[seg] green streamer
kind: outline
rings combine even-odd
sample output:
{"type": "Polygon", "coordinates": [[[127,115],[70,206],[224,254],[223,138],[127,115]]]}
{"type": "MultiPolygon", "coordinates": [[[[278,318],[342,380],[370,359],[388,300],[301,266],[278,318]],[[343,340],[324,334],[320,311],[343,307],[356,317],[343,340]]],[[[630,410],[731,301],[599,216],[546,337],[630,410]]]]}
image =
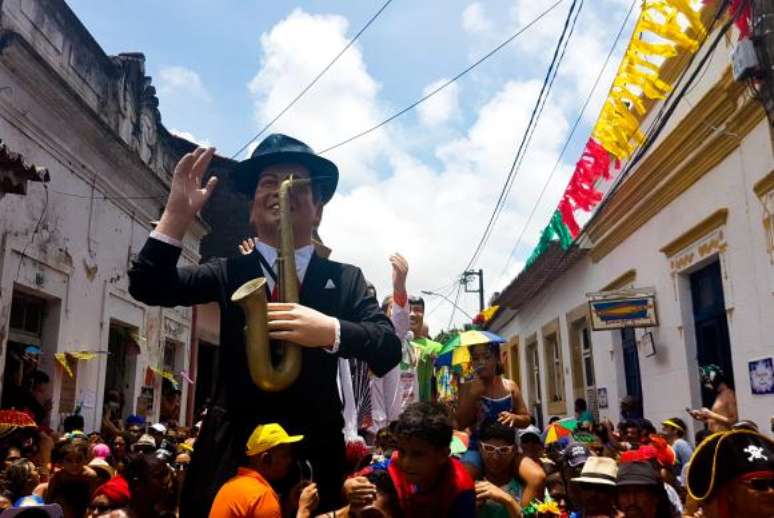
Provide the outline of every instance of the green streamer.
{"type": "Polygon", "coordinates": [[[572,235],[567,227],[562,220],[561,214],[557,209],[554,213],[549,223],[542,232],[538,243],[526,262],[526,267],[530,267],[539,257],[543,255],[548,248],[551,242],[558,239],[560,246],[563,250],[568,250],[573,241],[572,235]]]}

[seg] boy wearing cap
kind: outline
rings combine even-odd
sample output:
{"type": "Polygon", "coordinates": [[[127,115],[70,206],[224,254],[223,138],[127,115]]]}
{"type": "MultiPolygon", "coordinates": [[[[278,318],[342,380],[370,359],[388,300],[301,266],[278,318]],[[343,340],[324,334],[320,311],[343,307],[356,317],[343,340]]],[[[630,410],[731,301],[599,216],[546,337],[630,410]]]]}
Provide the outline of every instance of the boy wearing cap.
{"type": "Polygon", "coordinates": [[[581,511],[581,497],[576,486],[569,482],[574,478],[579,477],[583,467],[588,458],[592,455],[590,450],[585,444],[578,442],[570,442],[562,452],[559,463],[560,473],[567,493],[568,507],[571,511],[581,511]]]}
{"type": "Polygon", "coordinates": [[[293,434],[303,434],[306,438],[299,454],[310,461],[319,480],[322,512],[339,508],[345,468],[342,403],[337,382],[339,357],[363,360],[375,375],[382,376],[400,362],[401,345],[388,318],[381,312],[376,298],[368,295],[366,282],[360,268],[327,260],[316,253],[312,241],[314,229],[321,223],[324,205],[332,198],[338,181],[338,168],[331,162],[315,154],[305,143],[284,135],[274,134],[261,141],[249,159],[237,165],[228,178],[234,190],[252,200],[250,219],[258,239],[252,254],[215,259],[197,266],[177,267],[182,239],[215,188],[217,177],[210,178],[204,187],[200,187],[215,150],[199,148],[183,157],[175,168],[167,203],[160,221],[129,270],[129,292],[145,304],[172,307],[217,302],[220,309],[219,369],[212,406],[208,410],[187,477],[181,501],[181,517],[204,517],[219,487],[232,476],[242,461],[244,443],[257,423],[278,422],[293,434]],[[262,276],[267,280],[267,299],[275,286],[277,249],[280,245],[278,188],[287,177],[312,180],[291,191],[290,199],[296,266],[300,287],[299,304],[269,302],[266,309],[270,339],[287,340],[302,347],[301,375],[288,389],[276,392],[261,391],[251,380],[246,359],[244,328],[246,319],[242,308],[231,301],[231,296],[243,283],[262,276]]]}
{"type": "MultiPolygon", "coordinates": [[[[303,436],[290,436],[279,424],[272,423],[257,426],[248,440],[246,446],[247,466],[239,468],[236,476],[229,480],[219,491],[213,503],[209,518],[279,518],[282,513],[279,497],[272,487],[270,482],[282,480],[288,473],[293,461],[292,445],[301,441],[303,436]]],[[[310,484],[304,488],[299,502],[298,517],[310,517],[318,501],[316,484],[310,484]]]]}
{"type": "Polygon", "coordinates": [[[686,432],[686,425],[684,421],[676,416],[662,421],[662,431],[664,435],[674,451],[676,456],[676,460],[674,468],[674,472],[682,484],[682,473],[683,469],[688,463],[693,453],[693,448],[688,441],[684,439],[686,432]]]}

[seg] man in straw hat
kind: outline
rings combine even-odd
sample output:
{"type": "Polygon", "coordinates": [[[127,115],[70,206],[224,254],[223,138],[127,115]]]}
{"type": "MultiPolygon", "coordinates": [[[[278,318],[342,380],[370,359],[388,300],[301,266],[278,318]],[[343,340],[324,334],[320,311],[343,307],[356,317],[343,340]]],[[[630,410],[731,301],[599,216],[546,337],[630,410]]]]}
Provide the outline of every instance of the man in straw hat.
{"type": "MultiPolygon", "coordinates": [[[[231,171],[231,184],[239,192],[253,200],[249,219],[258,238],[253,253],[211,261],[195,267],[177,267],[181,240],[219,181],[212,176],[202,188],[202,181],[215,149],[199,148],[183,157],[175,168],[169,196],[163,215],[129,271],[130,293],[143,303],[170,307],[218,302],[221,318],[218,375],[213,406],[207,412],[186,479],[181,506],[182,518],[206,516],[216,492],[243,461],[245,441],[258,423],[277,422],[291,433],[306,436],[299,455],[311,463],[319,485],[322,512],[338,508],[344,472],[345,447],[343,435],[342,404],[337,383],[338,357],[362,359],[376,375],[382,376],[400,362],[401,346],[387,317],[382,313],[375,298],[367,294],[366,282],[360,269],[319,257],[312,243],[313,230],[320,224],[324,206],[332,197],[339,179],[336,165],[314,153],[304,142],[276,133],[263,140],[248,159],[231,171]],[[275,286],[275,263],[279,241],[278,187],[288,176],[312,181],[293,190],[290,199],[297,271],[301,287],[299,304],[268,303],[268,326],[271,338],[293,342],[303,347],[302,371],[296,382],[283,392],[265,392],[256,387],[249,374],[244,339],[245,315],[229,298],[244,282],[265,276],[269,295],[275,286]]],[[[292,469],[289,478],[301,476],[292,469]]]]}
{"type": "Polygon", "coordinates": [[[755,431],[740,429],[715,434],[707,438],[695,451],[687,470],[686,483],[689,495],[701,507],[704,518],[761,517],[774,517],[774,441],[755,431]]]}
{"type": "Polygon", "coordinates": [[[591,456],[587,458],[579,477],[571,479],[571,484],[575,486],[579,495],[583,517],[607,517],[614,516],[614,508],[616,492],[616,480],[618,469],[616,461],[612,458],[591,456]]]}

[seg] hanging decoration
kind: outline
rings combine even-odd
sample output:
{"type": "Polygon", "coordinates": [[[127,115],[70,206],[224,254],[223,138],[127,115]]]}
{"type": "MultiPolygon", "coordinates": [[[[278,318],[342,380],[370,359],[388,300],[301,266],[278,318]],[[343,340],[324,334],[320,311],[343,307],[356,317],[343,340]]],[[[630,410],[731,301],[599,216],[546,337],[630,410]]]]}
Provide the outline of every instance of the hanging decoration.
{"type": "Polygon", "coordinates": [[[72,370],[69,365],[65,352],[59,352],[54,355],[57,361],[70,378],[73,378],[74,375],[72,370]]]}
{"type": "Polygon", "coordinates": [[[69,351],[67,352],[58,352],[54,354],[54,357],[65,372],[70,378],[74,378],[74,374],[69,364],[69,358],[72,358],[77,361],[88,361],[94,359],[99,354],[109,354],[108,351],[69,351]]]}
{"type": "Polygon", "coordinates": [[[648,113],[644,99],[664,100],[673,87],[661,77],[661,63],[683,52],[695,53],[706,36],[706,30],[701,20],[701,14],[691,6],[691,0],[645,0],[628,46],[601,111],[568,184],[548,225],[541,234],[539,241],[526,263],[526,267],[532,265],[547,249],[551,241],[558,240],[562,249],[567,250],[582,229],[575,216],[578,211],[590,213],[604,197],[597,187],[602,180],[611,181],[613,168],[620,169],[621,161],[628,159],[646,138],[641,128],[642,118],[648,113]]]}
{"type": "Polygon", "coordinates": [[[168,380],[173,386],[176,391],[178,388],[178,382],[173,372],[168,370],[156,368],[157,367],[149,366],[150,370],[154,373],[158,375],[162,378],[168,380]]]}
{"type": "Polygon", "coordinates": [[[562,220],[561,214],[557,209],[554,213],[548,226],[543,231],[536,247],[526,262],[526,267],[531,266],[545,251],[548,247],[551,241],[558,239],[561,247],[565,250],[572,244],[573,238],[568,228],[562,220]]]}

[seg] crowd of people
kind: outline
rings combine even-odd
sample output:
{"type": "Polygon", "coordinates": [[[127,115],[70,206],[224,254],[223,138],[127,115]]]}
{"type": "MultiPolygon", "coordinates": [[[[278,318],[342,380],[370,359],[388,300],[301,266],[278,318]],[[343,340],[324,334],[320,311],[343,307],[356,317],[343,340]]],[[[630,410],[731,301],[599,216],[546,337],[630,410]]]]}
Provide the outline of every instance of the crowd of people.
{"type": "Polygon", "coordinates": [[[180,414],[179,391],[163,391],[161,421],[152,424],[133,414],[126,418],[120,391],[106,394],[100,430],[84,434],[85,420],[77,412],[63,420],[61,431],[48,428],[47,378],[32,362],[22,362],[17,389],[4,393],[4,410],[0,411],[0,508],[0,517],[21,516],[135,518],[177,516],[182,518],[373,517],[632,517],[637,518],[774,516],[774,442],[748,421],[739,421],[732,384],[714,365],[702,368],[704,384],[716,394],[714,404],[688,413],[701,429],[693,438],[680,416],[662,420],[659,429],[642,415],[642,405],[628,397],[622,403],[618,425],[600,419],[582,398],[575,402],[575,416],[552,417],[542,430],[526,405],[517,383],[504,377],[498,341],[489,338],[459,346],[468,356],[460,362],[441,362],[444,346],[432,340],[424,320],[425,302],[407,292],[408,261],[398,253],[391,256],[392,293],[379,304],[376,291],[357,267],[328,260],[328,251],[314,239],[326,204],[337,188],[338,168],[297,139],[277,134],[266,137],[232,173],[231,187],[253,200],[249,217],[257,235],[234,247],[233,255],[197,266],[177,267],[183,237],[219,181],[215,177],[202,181],[215,150],[201,148],[185,155],[177,165],[163,215],[129,270],[129,294],[145,304],[170,307],[217,302],[221,316],[219,371],[212,395],[195,426],[187,429],[169,417],[180,414]],[[270,339],[299,345],[302,353],[297,375],[288,386],[278,387],[255,379],[244,331],[249,316],[230,298],[242,285],[263,276],[267,303],[263,329],[270,339]],[[301,288],[297,301],[283,300],[281,282],[291,254],[301,288]],[[291,184],[288,199],[279,200],[279,186],[291,184]],[[280,232],[282,218],[291,218],[291,228],[280,232]]]}
{"type": "MultiPolygon", "coordinates": [[[[746,420],[711,433],[705,426],[690,438],[687,423],[678,416],[663,420],[658,428],[647,419],[622,419],[616,427],[609,421],[599,421],[583,399],[576,400],[574,417],[552,419],[543,431],[521,405],[517,385],[501,376],[495,347],[485,344],[472,347],[471,356],[479,369],[462,387],[456,404],[422,401],[406,403],[398,417],[370,437],[374,444],[355,441],[347,447],[347,476],[341,487],[341,504],[329,513],[318,513],[320,497],[313,468],[309,465],[301,481],[291,486],[283,484],[292,469],[305,463],[298,448],[306,438],[289,434],[279,423],[258,424],[243,446],[243,461],[235,474],[219,488],[209,513],[210,518],[305,517],[423,517],[430,516],[508,518],[525,516],[612,517],[774,517],[774,442],[746,420]]],[[[84,433],[83,417],[76,414],[66,418],[59,433],[36,425],[30,413],[17,410],[0,410],[0,453],[4,458],[0,474],[0,516],[96,517],[121,518],[178,516],[181,490],[202,423],[188,429],[171,421],[149,425],[140,416],[128,416],[116,431],[105,425],[101,432],[84,433]]]]}

